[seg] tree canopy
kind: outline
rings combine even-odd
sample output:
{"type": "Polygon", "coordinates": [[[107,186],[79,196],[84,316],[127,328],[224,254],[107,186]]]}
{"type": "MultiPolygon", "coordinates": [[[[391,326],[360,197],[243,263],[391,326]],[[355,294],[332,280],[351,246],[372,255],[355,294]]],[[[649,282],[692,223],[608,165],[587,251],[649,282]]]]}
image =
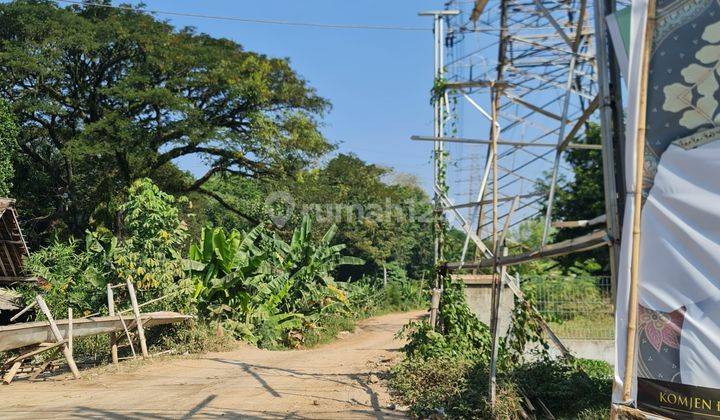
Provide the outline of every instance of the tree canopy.
{"type": "MultiPolygon", "coordinates": [[[[430,199],[415,179],[406,174],[396,173],[391,169],[366,162],[353,154],[338,154],[319,167],[299,171],[294,178],[281,180],[249,180],[217,176],[208,182],[208,188],[227,199],[231,206],[241,208],[255,220],[269,220],[274,209],[268,204],[268,197],[279,191],[292,201],[292,211],[284,226],[275,226],[287,235],[302,222],[305,213],[313,214],[319,232],[324,232],[333,224],[338,225],[337,242],[347,244],[344,254],[362,258],[366,263],[362,266],[342,266],[341,278],[378,274],[384,266],[396,266],[408,271],[411,276],[419,277],[432,266],[430,217],[431,213],[430,199]]],[[[249,228],[252,224],[225,211],[218,204],[208,203],[196,212],[213,225],[244,229],[249,228]]]]}
{"type": "Polygon", "coordinates": [[[24,212],[29,212],[36,232],[63,225],[70,234],[80,235],[90,220],[100,220],[112,225],[122,196],[134,179],[148,176],[168,191],[184,193],[194,192],[219,198],[205,186],[216,175],[222,173],[243,178],[272,177],[298,170],[334,147],[318,131],[318,119],[329,109],[329,103],[292,70],[287,59],[272,58],[242,49],[241,45],[226,39],[217,39],[188,28],[178,30],[139,10],[120,10],[87,5],[61,8],[51,1],[18,1],[0,5],[0,98],[8,100],[20,128],[17,195],[24,212]],[[178,170],[173,161],[191,155],[202,160],[208,170],[196,179],[178,170]]]}
{"type": "MultiPolygon", "coordinates": [[[[306,204],[323,204],[325,213],[334,206],[333,215],[340,228],[337,239],[348,245],[347,252],[366,261],[365,271],[371,273],[389,262],[394,262],[407,269],[413,276],[420,277],[422,270],[429,268],[432,262],[431,245],[431,210],[429,197],[415,181],[399,183],[393,182],[391,169],[367,163],[353,155],[341,154],[328,162],[321,170],[307,173],[298,185],[296,195],[306,204]]],[[[356,267],[346,267],[354,272],[358,274],[356,267]]]]}
{"type": "Polygon", "coordinates": [[[13,162],[17,149],[17,140],[18,130],[13,116],[7,103],[0,101],[0,196],[6,197],[10,195],[10,189],[12,185],[12,180],[14,173],[13,162]]]}

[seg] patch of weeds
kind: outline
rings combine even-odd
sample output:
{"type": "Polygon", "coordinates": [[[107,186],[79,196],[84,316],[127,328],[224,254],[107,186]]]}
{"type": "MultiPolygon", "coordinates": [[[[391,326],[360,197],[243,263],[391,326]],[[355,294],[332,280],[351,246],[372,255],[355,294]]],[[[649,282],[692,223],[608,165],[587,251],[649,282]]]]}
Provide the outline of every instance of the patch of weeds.
{"type": "Polygon", "coordinates": [[[441,415],[449,418],[506,419],[521,418],[522,396],[527,396],[537,408],[540,400],[557,419],[593,419],[608,418],[611,392],[610,366],[602,362],[580,359],[574,361],[560,360],[543,360],[520,365],[507,372],[498,372],[497,401],[493,411],[488,404],[488,368],[485,362],[461,357],[441,356],[429,358],[409,357],[391,369],[389,384],[393,396],[400,402],[410,407],[410,414],[415,417],[426,418],[435,415],[441,415]]]}
{"type": "Polygon", "coordinates": [[[420,419],[438,415],[450,418],[475,418],[479,419],[496,418],[508,419],[517,417],[517,413],[520,406],[520,397],[513,383],[499,377],[497,403],[493,411],[487,401],[488,389],[488,377],[486,365],[463,358],[439,357],[437,358],[409,358],[392,368],[389,383],[392,394],[403,404],[409,406],[411,415],[420,419]]]}
{"type": "Polygon", "coordinates": [[[191,353],[203,353],[228,351],[236,348],[238,343],[231,334],[226,332],[215,323],[199,322],[190,321],[185,323],[170,326],[155,327],[150,336],[153,340],[149,343],[157,343],[152,346],[154,351],[160,351],[171,349],[177,354],[191,353]]]}
{"type": "Polygon", "coordinates": [[[302,344],[303,347],[310,348],[334,341],[342,331],[354,332],[357,321],[356,319],[347,315],[341,315],[330,315],[320,323],[306,329],[303,335],[302,344]]]}

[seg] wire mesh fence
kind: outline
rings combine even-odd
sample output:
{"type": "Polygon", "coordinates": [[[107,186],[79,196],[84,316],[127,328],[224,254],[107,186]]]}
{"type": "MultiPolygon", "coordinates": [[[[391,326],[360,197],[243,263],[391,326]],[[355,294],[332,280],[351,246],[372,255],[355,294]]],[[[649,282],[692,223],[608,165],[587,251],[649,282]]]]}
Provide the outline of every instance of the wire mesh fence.
{"type": "Polygon", "coordinates": [[[614,339],[614,319],[610,277],[592,276],[570,277],[571,276],[555,277],[538,276],[523,278],[521,284],[523,290],[559,337],[577,339],[614,339]]]}

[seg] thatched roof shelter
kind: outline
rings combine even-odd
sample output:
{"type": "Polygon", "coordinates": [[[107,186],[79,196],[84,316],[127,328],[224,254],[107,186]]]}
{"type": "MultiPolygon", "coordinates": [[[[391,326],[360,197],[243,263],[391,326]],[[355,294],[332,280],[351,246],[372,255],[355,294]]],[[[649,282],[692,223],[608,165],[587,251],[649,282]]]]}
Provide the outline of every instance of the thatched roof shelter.
{"type": "Polygon", "coordinates": [[[20,228],[16,212],[14,208],[15,200],[10,198],[0,198],[0,283],[12,283],[22,281],[35,281],[35,278],[27,275],[23,268],[24,258],[30,255],[20,228]]]}

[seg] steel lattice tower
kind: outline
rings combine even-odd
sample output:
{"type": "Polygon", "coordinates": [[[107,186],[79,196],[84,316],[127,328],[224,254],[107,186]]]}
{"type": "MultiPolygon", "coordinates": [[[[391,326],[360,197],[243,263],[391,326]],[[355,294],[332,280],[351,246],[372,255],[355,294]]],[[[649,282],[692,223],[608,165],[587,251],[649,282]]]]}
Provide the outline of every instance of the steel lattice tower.
{"type": "MultiPolygon", "coordinates": [[[[623,172],[616,151],[622,143],[622,120],[619,74],[607,36],[604,16],[616,8],[614,0],[449,0],[443,10],[420,13],[434,18],[435,43],[434,132],[432,136],[412,136],[413,140],[434,142],[434,190],[436,214],[448,219],[465,233],[466,239],[460,261],[446,262],[442,253],[442,230],[436,228],[436,262],[447,271],[492,267],[493,283],[491,330],[495,344],[497,339],[497,308],[500,283],[508,285],[520,301],[524,301],[516,279],[505,270],[506,266],[531,260],[587,250],[609,245],[612,278],[616,272],[619,229],[617,178],[623,172]],[[564,154],[570,149],[599,150],[603,158],[605,214],[586,221],[553,221],[553,208],[556,192],[569,174],[564,154]],[[543,229],[541,247],[519,255],[499,256],[508,231],[522,222],[540,217],[543,229]],[[547,243],[552,225],[567,227],[596,225],[597,230],[561,243],[547,243]],[[585,134],[591,122],[600,123],[602,144],[587,144],[585,134]],[[545,189],[537,189],[537,182],[541,177],[547,180],[545,189]],[[467,255],[470,241],[476,246],[477,254],[467,255]]],[[[566,350],[535,310],[536,315],[552,340],[562,351],[566,350]]],[[[494,373],[491,365],[491,400],[494,400],[494,373]]]]}

